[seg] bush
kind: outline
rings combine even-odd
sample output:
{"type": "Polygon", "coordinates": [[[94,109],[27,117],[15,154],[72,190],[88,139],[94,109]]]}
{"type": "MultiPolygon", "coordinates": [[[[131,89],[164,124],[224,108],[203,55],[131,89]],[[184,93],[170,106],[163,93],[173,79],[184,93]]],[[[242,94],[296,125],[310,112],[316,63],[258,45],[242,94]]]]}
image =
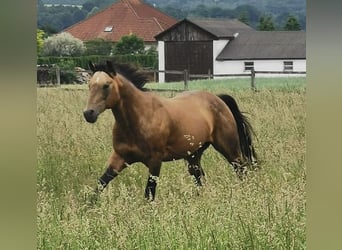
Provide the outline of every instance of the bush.
{"type": "Polygon", "coordinates": [[[119,62],[127,63],[131,63],[139,67],[157,69],[158,65],[158,56],[152,53],[148,55],[117,55],[112,57],[108,56],[99,56],[93,55],[89,56],[71,57],[38,57],[37,64],[41,65],[46,64],[48,65],[55,64],[64,69],[72,69],[77,66],[88,70],[88,62],[91,61],[95,63],[106,60],[115,60],[119,62]]]}
{"type": "Polygon", "coordinates": [[[48,56],[78,56],[82,55],[85,50],[85,46],[84,46],[82,41],[81,40],[74,37],[70,34],[65,32],[49,37],[44,41],[43,51],[43,55],[48,56]]]}
{"type": "Polygon", "coordinates": [[[124,36],[116,43],[113,49],[113,54],[116,55],[130,55],[143,54],[144,52],[144,43],[143,39],[140,38],[134,34],[129,34],[131,35],[124,36]]]}
{"type": "Polygon", "coordinates": [[[75,72],[73,71],[61,70],[60,75],[60,80],[61,84],[72,84],[76,82],[77,80],[77,76],[75,72]]]}
{"type": "Polygon", "coordinates": [[[113,45],[113,44],[111,41],[105,40],[101,38],[98,38],[84,42],[86,49],[85,55],[104,55],[109,56],[111,52],[113,45]]]}

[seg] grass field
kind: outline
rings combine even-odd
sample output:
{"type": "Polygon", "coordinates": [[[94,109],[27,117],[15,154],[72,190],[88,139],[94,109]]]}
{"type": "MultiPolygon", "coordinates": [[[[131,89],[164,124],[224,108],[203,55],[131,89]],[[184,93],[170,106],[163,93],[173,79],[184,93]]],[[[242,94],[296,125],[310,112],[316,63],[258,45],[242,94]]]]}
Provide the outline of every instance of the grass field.
{"type": "MultiPolygon", "coordinates": [[[[87,97],[87,86],[71,86],[59,88],[37,88],[37,241],[38,249],[305,249],[306,200],[305,195],[306,176],[305,161],[305,123],[306,117],[305,106],[306,78],[281,78],[257,79],[256,85],[259,90],[255,92],[250,91],[249,79],[237,79],[213,81],[194,81],[189,84],[189,89],[204,89],[214,93],[228,93],[235,97],[242,111],[247,112],[256,133],[255,147],[260,159],[260,170],[249,174],[247,180],[242,182],[238,180],[231,167],[216,151],[210,148],[203,154],[202,163],[206,176],[205,185],[199,190],[195,187],[183,160],[163,164],[157,190],[156,200],[150,204],[143,197],[149,170],[141,164],[135,164],[123,171],[108,187],[102,194],[97,204],[90,205],[88,201],[91,191],[98,178],[106,168],[106,161],[111,151],[111,131],[114,121],[110,111],[105,111],[95,124],[85,123],[82,113],[87,97]]],[[[167,88],[180,89],[184,86],[180,83],[172,84],[148,84],[147,88],[154,89],[167,88]]],[[[166,97],[176,94],[172,91],[157,93],[166,97]]]]}

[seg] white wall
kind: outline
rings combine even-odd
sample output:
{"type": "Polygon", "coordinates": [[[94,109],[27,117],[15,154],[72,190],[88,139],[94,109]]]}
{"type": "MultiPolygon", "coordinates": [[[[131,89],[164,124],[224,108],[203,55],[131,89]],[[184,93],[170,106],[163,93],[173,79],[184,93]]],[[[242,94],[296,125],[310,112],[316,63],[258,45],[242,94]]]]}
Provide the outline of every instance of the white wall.
{"type": "Polygon", "coordinates": [[[293,63],[294,71],[305,71],[306,73],[306,60],[297,60],[293,61],[293,63]]]}
{"type": "MultiPolygon", "coordinates": [[[[158,41],[157,52],[158,50],[158,70],[161,71],[165,70],[165,45],[164,41],[158,41]]],[[[161,83],[165,82],[165,73],[160,73],[159,71],[158,75],[159,79],[159,83],[161,83]]]]}
{"type": "MultiPolygon", "coordinates": [[[[214,61],[214,74],[239,74],[250,73],[244,70],[244,61],[254,61],[254,67],[255,71],[284,71],[284,66],[283,61],[293,61],[293,71],[306,71],[306,60],[229,60],[225,61],[214,61]]],[[[276,76],[304,76],[303,74],[299,75],[291,74],[279,74],[276,76]]],[[[263,74],[258,74],[258,76],[274,76],[276,75],[267,74],[261,75],[263,74]]],[[[220,78],[219,76],[214,78],[220,78]]]]}
{"type": "Polygon", "coordinates": [[[216,63],[217,63],[216,59],[217,57],[227,44],[228,44],[229,40],[213,40],[213,74],[220,74],[215,71],[217,70],[216,63]]]}

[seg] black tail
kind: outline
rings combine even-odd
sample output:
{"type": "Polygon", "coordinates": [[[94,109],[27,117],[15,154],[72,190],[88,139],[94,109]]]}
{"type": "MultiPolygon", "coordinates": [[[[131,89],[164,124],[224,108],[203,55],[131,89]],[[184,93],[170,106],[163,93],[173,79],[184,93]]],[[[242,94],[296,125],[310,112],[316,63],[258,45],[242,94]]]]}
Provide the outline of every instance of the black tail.
{"type": "Polygon", "coordinates": [[[254,132],[251,125],[248,120],[246,116],[245,116],[241,113],[237,104],[234,98],[226,94],[222,94],[217,96],[224,101],[231,111],[234,117],[237,124],[238,131],[240,142],[241,151],[243,155],[243,156],[249,163],[253,165],[257,163],[257,156],[255,152],[254,148],[252,144],[252,134],[254,134],[254,132]]]}

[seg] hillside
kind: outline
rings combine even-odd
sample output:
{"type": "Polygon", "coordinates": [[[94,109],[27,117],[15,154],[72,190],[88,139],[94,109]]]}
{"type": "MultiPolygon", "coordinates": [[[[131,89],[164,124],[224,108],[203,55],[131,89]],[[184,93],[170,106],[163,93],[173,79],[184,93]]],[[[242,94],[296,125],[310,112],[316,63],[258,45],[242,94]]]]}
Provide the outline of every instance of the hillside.
{"type": "MultiPolygon", "coordinates": [[[[306,13],[306,0],[238,0],[240,1],[232,0],[174,0],[146,0],[144,1],[159,8],[163,8],[167,6],[174,7],[184,10],[194,9],[197,5],[214,6],[232,9],[242,5],[248,5],[253,6],[263,12],[268,12],[272,13],[281,12],[287,11],[292,13],[297,12],[306,13]]],[[[95,2],[97,1],[81,0],[42,0],[43,3],[54,4],[83,4],[86,2],[95,2]]],[[[111,2],[116,2],[116,0],[112,0],[111,2]]]]}
{"type": "Polygon", "coordinates": [[[45,4],[59,4],[76,5],[81,5],[85,3],[87,1],[85,0],[43,0],[41,1],[45,4]]]}
{"type": "MultiPolygon", "coordinates": [[[[222,18],[239,18],[243,15],[249,25],[256,28],[261,16],[267,15],[271,16],[277,30],[282,29],[289,15],[293,15],[299,22],[302,29],[306,29],[306,0],[240,0],[238,1],[232,0],[146,0],[144,1],[179,20],[186,18],[199,17],[222,18]]],[[[117,1],[118,0],[38,0],[38,27],[43,28],[47,26],[53,30],[59,31],[91,15],[117,1]],[[83,5],[82,10],[75,10],[69,6],[47,7],[43,4],[62,5],[83,5]]]]}

